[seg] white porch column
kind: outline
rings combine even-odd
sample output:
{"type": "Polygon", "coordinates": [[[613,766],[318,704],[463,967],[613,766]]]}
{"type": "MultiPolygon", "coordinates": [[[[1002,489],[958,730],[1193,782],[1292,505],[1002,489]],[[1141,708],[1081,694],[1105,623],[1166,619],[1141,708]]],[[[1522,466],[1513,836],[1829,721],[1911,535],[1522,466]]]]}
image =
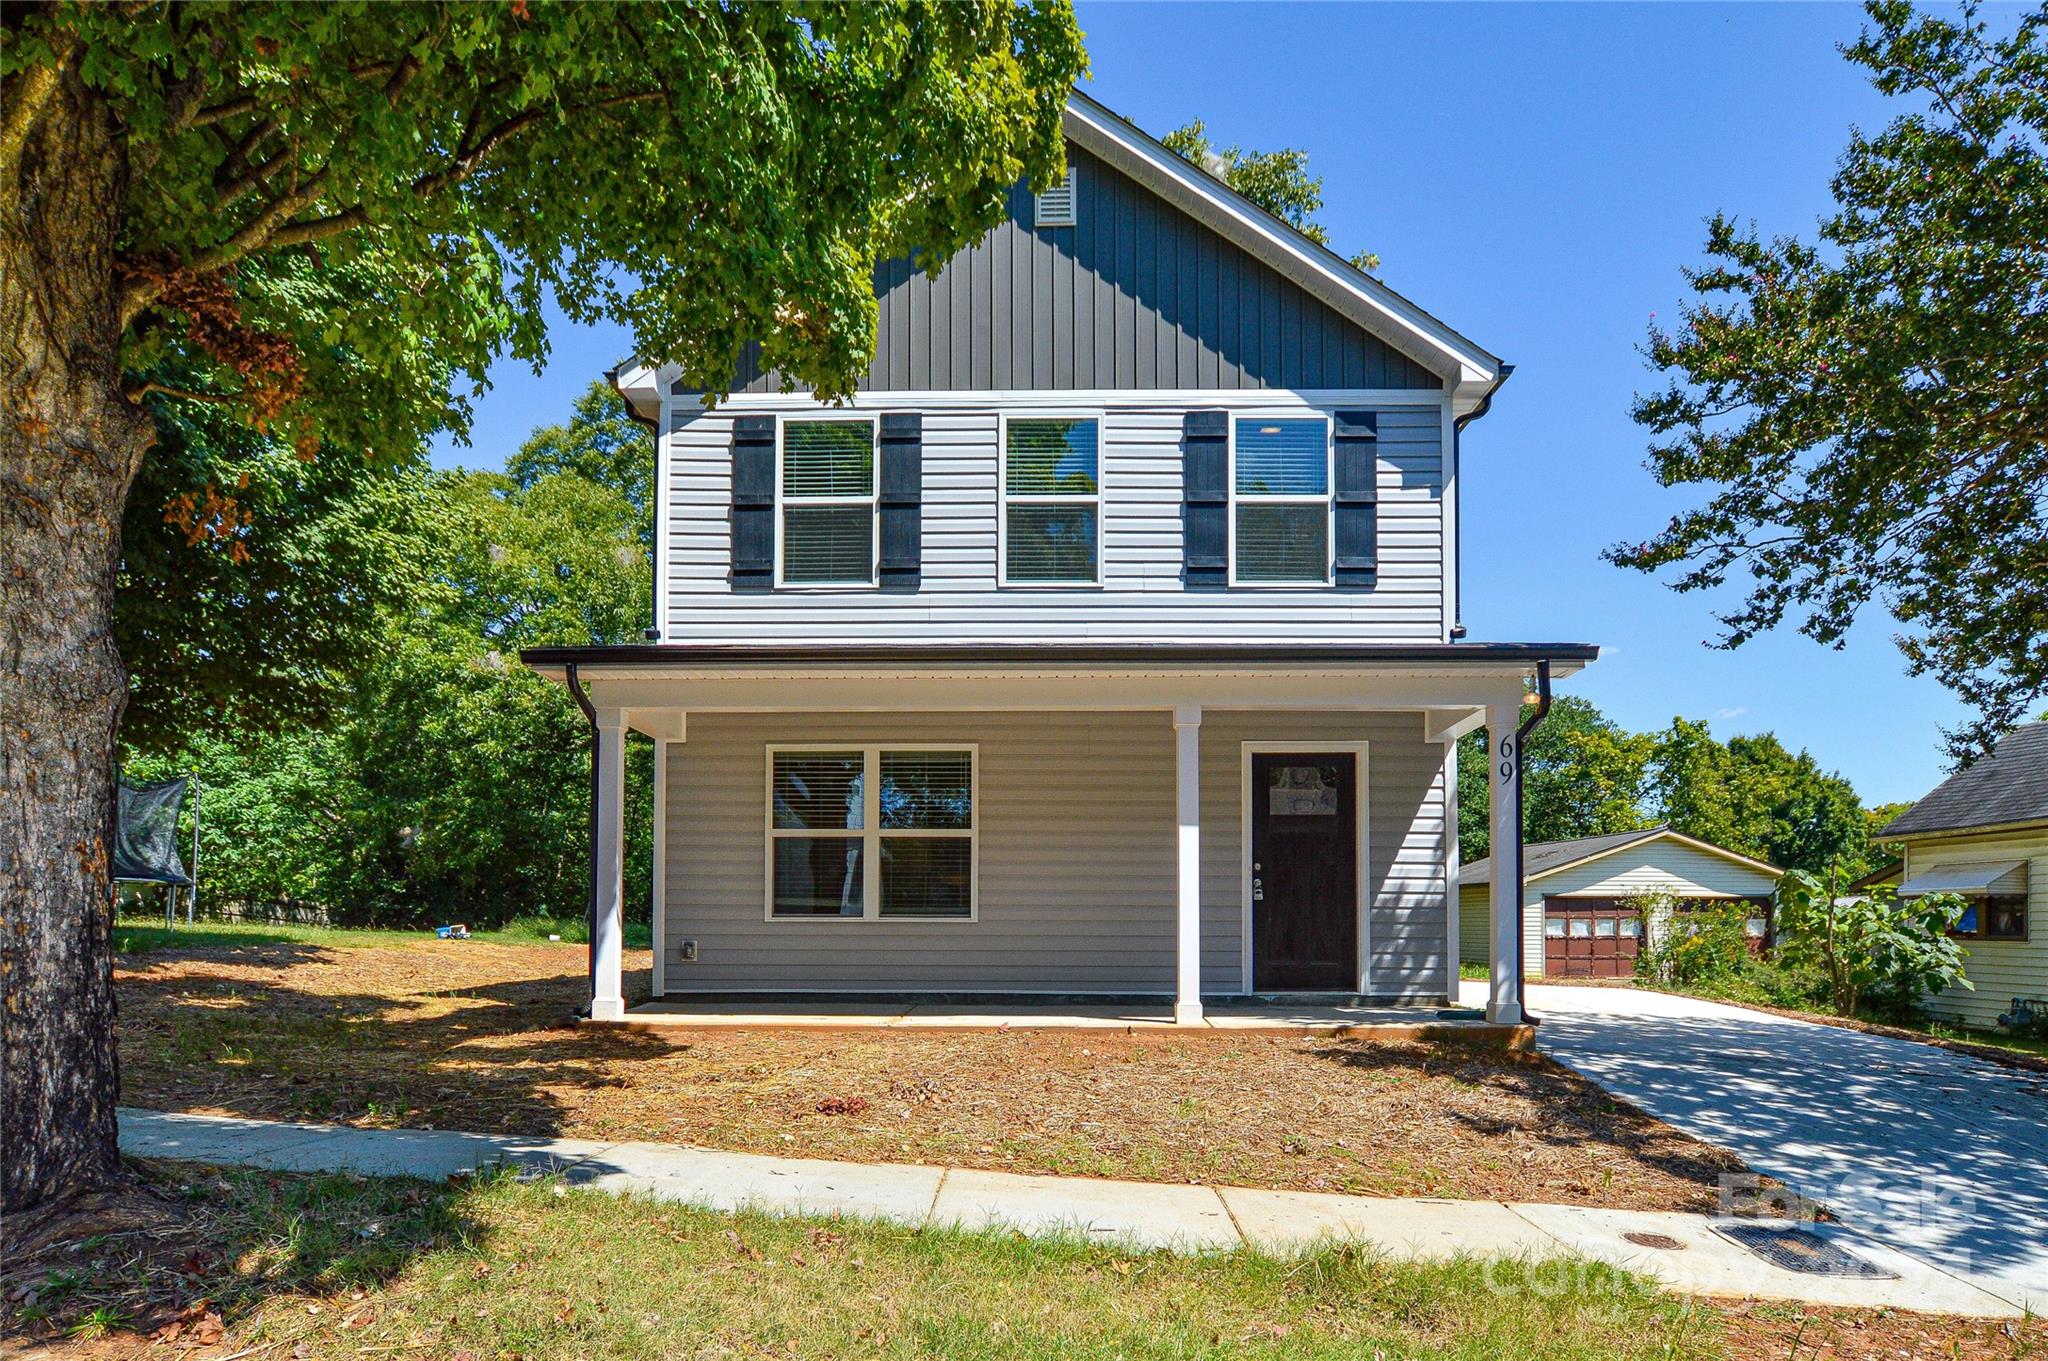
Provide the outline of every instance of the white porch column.
{"type": "Polygon", "coordinates": [[[1201,707],[1195,704],[1181,704],[1173,709],[1176,755],[1177,852],[1177,980],[1174,1019],[1177,1025],[1199,1025],[1203,1019],[1200,990],[1200,737],[1201,707]]]}
{"type": "Polygon", "coordinates": [[[619,1020],[625,1012],[622,990],[624,745],[627,730],[625,712],[616,708],[597,709],[597,754],[595,862],[595,905],[592,940],[592,990],[590,1017],[594,1020],[619,1020]]]}
{"type": "Polygon", "coordinates": [[[1519,753],[1516,732],[1521,719],[1520,705],[1495,703],[1488,706],[1491,874],[1490,881],[1490,984],[1486,1015],[1490,1022],[1518,1025],[1522,1020],[1518,970],[1523,888],[1516,856],[1521,826],[1519,753]]]}

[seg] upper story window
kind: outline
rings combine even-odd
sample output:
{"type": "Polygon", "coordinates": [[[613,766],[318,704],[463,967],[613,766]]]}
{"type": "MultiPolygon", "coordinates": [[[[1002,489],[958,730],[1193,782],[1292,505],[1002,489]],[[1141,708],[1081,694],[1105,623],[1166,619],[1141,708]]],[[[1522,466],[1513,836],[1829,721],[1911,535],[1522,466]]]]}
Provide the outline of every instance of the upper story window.
{"type": "Polygon", "coordinates": [[[785,419],[778,423],[781,436],[777,473],[779,544],[779,582],[793,585],[875,585],[878,547],[875,424],[872,418],[836,419],[785,419]]]}
{"type": "Polygon", "coordinates": [[[1006,418],[1003,423],[1001,538],[1001,581],[1002,585],[1091,586],[1101,582],[1100,419],[1092,416],[1006,418]]]}
{"type": "Polygon", "coordinates": [[[1231,528],[1231,577],[1233,584],[1327,586],[1331,580],[1332,469],[1329,421],[1322,417],[1238,417],[1233,422],[1231,454],[1232,517],[1231,528]]]}

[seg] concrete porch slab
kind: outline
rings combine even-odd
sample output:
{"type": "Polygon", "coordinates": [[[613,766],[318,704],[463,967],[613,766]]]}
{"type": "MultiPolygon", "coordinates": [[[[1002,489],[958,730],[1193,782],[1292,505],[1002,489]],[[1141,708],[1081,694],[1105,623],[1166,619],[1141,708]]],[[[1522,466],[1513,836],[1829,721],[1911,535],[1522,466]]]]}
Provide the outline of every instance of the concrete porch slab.
{"type": "Polygon", "coordinates": [[[1237,1247],[1241,1241],[1220,1198],[1208,1187],[1010,1174],[978,1170],[950,1169],[933,1204],[930,1223],[978,1230],[1007,1228],[1034,1235],[1074,1234],[1093,1241],[1111,1241],[1129,1246],[1187,1251],[1225,1250],[1237,1247]]]}
{"type": "Polygon", "coordinates": [[[900,1022],[911,1008],[902,1004],[849,1001],[784,1002],[778,1001],[746,1002],[722,1001],[708,1002],[662,999],[645,1002],[630,1008],[621,1022],[583,1022],[587,1025],[662,1027],[751,1028],[776,1027],[838,1029],[883,1028],[900,1022]]]}
{"type": "Polygon", "coordinates": [[[1170,1005],[1155,1009],[1125,1006],[1036,1008],[1009,1006],[957,1006],[923,1005],[911,1008],[895,1025],[908,1029],[948,1029],[971,1030],[1013,1029],[1174,1029],[1170,1005]]]}
{"type": "Polygon", "coordinates": [[[1397,1258],[1473,1256],[1544,1257],[1559,1251],[1555,1237],[1497,1202],[1426,1199],[1398,1200],[1315,1193],[1224,1187],[1217,1189],[1249,1245],[1280,1255],[1333,1242],[1359,1242],[1378,1248],[1397,1258]]]}
{"type": "Polygon", "coordinates": [[[1207,1007],[1202,1023],[1185,1027],[1174,1023],[1170,1004],[1127,1004],[913,1003],[827,999],[812,1001],[694,1001],[672,998],[636,1004],[618,1021],[586,1021],[582,1024],[646,1030],[781,1028],[850,1031],[894,1029],[965,1032],[1031,1029],[1112,1029],[1189,1033],[1213,1030],[1314,1032],[1395,1042],[1445,1038],[1522,1048],[1530,1042],[1527,1027],[1499,1027],[1478,1019],[1443,1017],[1435,1006],[1321,1006],[1218,1005],[1207,1007]]]}

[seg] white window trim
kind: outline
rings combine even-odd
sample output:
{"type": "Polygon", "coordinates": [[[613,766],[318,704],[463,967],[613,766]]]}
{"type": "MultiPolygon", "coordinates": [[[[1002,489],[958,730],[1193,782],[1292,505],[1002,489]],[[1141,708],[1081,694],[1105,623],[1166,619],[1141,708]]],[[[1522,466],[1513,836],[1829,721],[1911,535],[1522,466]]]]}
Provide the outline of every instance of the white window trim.
{"type": "Polygon", "coordinates": [[[776,423],[775,484],[775,582],[776,590],[837,592],[871,590],[879,587],[879,543],[880,539],[879,488],[882,473],[878,413],[849,411],[826,410],[781,414],[776,423]],[[871,490],[865,497],[803,497],[790,500],[784,492],[785,456],[785,435],[792,423],[811,422],[866,425],[870,428],[871,454],[871,490]],[[792,504],[798,508],[866,506],[870,513],[870,549],[867,579],[829,582],[787,581],[785,576],[786,510],[792,504]]]}
{"type": "Polygon", "coordinates": [[[1103,557],[1106,501],[1104,471],[1107,421],[1101,408],[999,413],[997,482],[998,512],[997,570],[999,587],[1041,590],[1101,590],[1106,578],[1103,557]],[[1095,577],[1090,581],[1053,581],[1011,578],[1008,569],[1008,509],[1012,504],[1091,505],[1095,508],[1095,577]],[[1012,494],[1007,489],[1008,431],[1013,420],[1032,422],[1056,420],[1092,420],[1096,427],[1096,493],[1091,497],[1063,494],[1012,494]]]}
{"type": "Polygon", "coordinates": [[[1333,586],[1334,530],[1334,454],[1333,421],[1329,413],[1321,411],[1303,411],[1299,409],[1243,410],[1231,412],[1228,427],[1228,454],[1226,475],[1228,484],[1228,584],[1231,588],[1295,590],[1306,588],[1329,588],[1333,586]],[[1325,491],[1320,497],[1299,495],[1239,494],[1237,480],[1237,432],[1240,422],[1254,422],[1264,420],[1320,420],[1325,432],[1325,491]],[[1322,504],[1325,518],[1324,575],[1319,579],[1281,580],[1241,580],[1238,568],[1238,510],[1241,504],[1282,506],[1322,504]]]}
{"type": "MultiPolygon", "coordinates": [[[[1352,754],[1355,759],[1356,913],[1357,993],[1371,997],[1371,963],[1370,756],[1370,741],[1252,740],[1240,743],[1239,873],[1240,909],[1240,987],[1243,994],[1254,994],[1253,823],[1253,755],[1258,754],[1352,754]]],[[[1447,890],[1455,902],[1456,883],[1447,890]]]]}
{"type": "Polygon", "coordinates": [[[970,742],[903,742],[869,743],[816,741],[766,744],[764,762],[764,921],[772,923],[845,923],[868,922],[905,923],[920,926],[970,924],[978,921],[980,790],[979,743],[970,742]],[[963,917],[884,916],[881,912],[881,869],[880,840],[884,837],[967,839],[970,852],[969,913],[963,917]],[[970,757],[969,826],[964,829],[884,829],[880,825],[880,763],[883,752],[966,752],[970,757]],[[787,838],[818,838],[837,836],[862,840],[863,877],[862,886],[863,912],[861,916],[809,914],[778,915],[775,911],[775,842],[787,838]],[[780,753],[833,753],[861,751],[863,758],[863,827],[856,829],[818,829],[778,828],[774,824],[775,758],[780,753]]]}

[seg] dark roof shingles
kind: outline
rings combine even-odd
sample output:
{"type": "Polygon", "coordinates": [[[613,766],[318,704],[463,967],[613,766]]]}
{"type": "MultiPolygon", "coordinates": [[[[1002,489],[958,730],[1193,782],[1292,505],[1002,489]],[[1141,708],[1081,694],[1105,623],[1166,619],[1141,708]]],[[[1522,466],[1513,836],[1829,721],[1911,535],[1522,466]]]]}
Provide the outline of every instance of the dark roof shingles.
{"type": "Polygon", "coordinates": [[[2048,820],[2048,721],[2021,726],[2007,735],[1991,755],[1954,774],[1879,832],[1878,839],[1891,839],[1912,834],[2048,820]]]}

